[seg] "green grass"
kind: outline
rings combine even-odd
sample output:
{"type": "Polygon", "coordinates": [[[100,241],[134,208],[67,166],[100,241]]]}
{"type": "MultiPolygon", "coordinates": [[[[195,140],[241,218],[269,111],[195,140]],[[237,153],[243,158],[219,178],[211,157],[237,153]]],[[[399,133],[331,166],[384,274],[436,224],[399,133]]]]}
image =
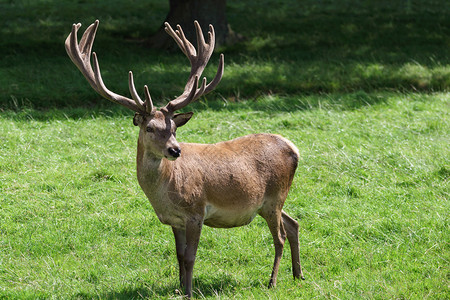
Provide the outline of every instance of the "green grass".
{"type": "MultiPolygon", "coordinates": [[[[448,1],[352,1],[348,0],[304,1],[228,1],[227,16],[234,30],[248,37],[242,44],[220,48],[225,54],[225,77],[217,90],[189,108],[196,112],[192,120],[178,131],[178,141],[212,143],[252,133],[267,132],[282,134],[296,144],[302,157],[284,209],[300,222],[300,253],[306,281],[293,281],[290,269],[290,253],[286,244],[276,289],[267,290],[274,252],[270,232],[261,217],[248,226],[229,230],[204,228],[194,270],[194,293],[196,298],[257,299],[339,298],[344,299],[448,299],[450,295],[449,152],[450,76],[450,7],[448,1]]],[[[137,86],[148,84],[159,105],[181,92],[190,67],[182,54],[146,49],[139,41],[157,29],[167,13],[168,1],[0,1],[0,130],[0,299],[85,299],[180,298],[175,247],[170,227],[161,225],[137,183],[135,168],[137,128],[132,125],[132,113],[100,98],[93,92],[65,54],[63,42],[73,22],[83,22],[83,28],[98,18],[101,22],[94,49],[98,53],[106,85],[120,93],[127,94],[127,70],[134,70],[137,86]]],[[[215,53],[205,75],[213,77],[219,56],[215,53]]]]}
{"type": "MultiPolygon", "coordinates": [[[[236,104],[200,103],[195,106],[196,115],[188,125],[179,130],[179,141],[215,142],[254,132],[275,132],[291,139],[300,149],[301,157],[298,170],[285,209],[301,223],[301,255],[306,281],[292,281],[289,250],[284,253],[277,289],[266,290],[273,258],[272,239],[265,223],[260,217],[247,227],[228,230],[205,228],[201,240],[195,271],[195,291],[198,298],[299,298],[420,298],[443,299],[449,297],[449,203],[448,199],[449,159],[449,98],[448,94],[416,95],[385,93],[373,95],[377,101],[367,105],[362,93],[349,95],[321,97],[310,96],[296,98],[272,97],[236,104]],[[362,99],[359,107],[342,105],[346,99],[362,99]],[[312,106],[305,110],[305,102],[312,106]]],[[[0,119],[2,137],[0,167],[1,200],[0,295],[13,298],[42,297],[109,298],[176,297],[178,274],[173,239],[170,228],[160,224],[137,184],[134,159],[137,130],[132,124],[130,113],[113,108],[113,111],[80,112],[67,110],[45,112],[31,111],[19,113],[7,112],[0,119]]]]}

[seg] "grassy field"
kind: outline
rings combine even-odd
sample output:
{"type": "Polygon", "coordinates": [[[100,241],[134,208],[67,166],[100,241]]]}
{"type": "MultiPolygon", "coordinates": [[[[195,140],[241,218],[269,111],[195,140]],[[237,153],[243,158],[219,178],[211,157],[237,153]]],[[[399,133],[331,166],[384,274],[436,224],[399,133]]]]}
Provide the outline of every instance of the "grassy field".
{"type": "MultiPolygon", "coordinates": [[[[226,64],[224,79],[218,90],[191,107],[195,114],[189,124],[178,130],[178,141],[212,143],[256,132],[278,133],[294,141],[302,157],[284,210],[300,221],[300,253],[306,281],[293,281],[290,269],[290,254],[287,243],[281,264],[277,289],[266,289],[274,259],[272,239],[264,221],[258,217],[247,227],[225,230],[204,227],[194,270],[194,294],[196,298],[259,299],[337,298],[342,299],[448,299],[450,295],[450,203],[449,199],[450,153],[450,67],[448,51],[450,44],[450,6],[446,1],[362,1],[357,5],[349,1],[284,1],[229,1],[228,18],[234,30],[248,37],[244,43],[223,48],[226,64]]],[[[129,7],[126,1],[98,1],[94,2],[43,1],[1,1],[0,78],[0,298],[13,299],[87,299],[178,298],[178,274],[174,243],[170,228],[160,223],[137,183],[135,168],[137,128],[132,125],[132,113],[100,99],[90,88],[64,53],[63,42],[73,22],[83,21],[84,28],[97,17],[101,22],[95,49],[99,56],[106,84],[123,94],[127,93],[126,72],[133,69],[139,86],[149,83],[152,94],[161,104],[181,90],[188,71],[187,60],[179,53],[172,54],[144,48],[137,41],[156,29],[164,18],[168,4],[164,1],[148,1],[129,7]]],[[[214,57],[206,73],[212,76],[218,59],[214,57]]]]}

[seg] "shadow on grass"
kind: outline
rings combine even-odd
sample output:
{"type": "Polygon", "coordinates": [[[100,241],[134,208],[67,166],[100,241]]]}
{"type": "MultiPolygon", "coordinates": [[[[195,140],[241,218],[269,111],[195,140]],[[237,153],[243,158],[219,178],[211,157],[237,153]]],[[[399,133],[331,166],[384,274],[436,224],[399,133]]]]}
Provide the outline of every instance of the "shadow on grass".
{"type": "MultiPolygon", "coordinates": [[[[146,298],[150,299],[155,298],[183,298],[183,290],[176,284],[161,285],[153,283],[149,284],[143,283],[140,287],[126,288],[120,291],[114,291],[109,293],[101,294],[100,299],[127,299],[146,298]]],[[[239,282],[234,279],[231,275],[212,275],[208,275],[208,278],[194,278],[193,289],[194,297],[199,298],[206,297],[217,296],[223,293],[228,294],[232,292],[234,288],[239,285],[239,282]]],[[[92,299],[98,297],[98,294],[88,293],[81,293],[76,295],[76,298],[85,299],[92,299]]],[[[255,281],[250,284],[252,287],[261,286],[260,282],[255,281]]]]}
{"type": "MultiPolygon", "coordinates": [[[[220,100],[216,98],[210,102],[205,98],[190,105],[185,110],[199,112],[207,110],[214,111],[238,112],[249,111],[259,111],[269,113],[286,112],[286,113],[298,111],[321,109],[334,110],[340,111],[345,110],[354,110],[362,107],[385,103],[388,98],[400,93],[367,93],[359,90],[359,92],[343,94],[326,94],[303,96],[264,96],[251,100],[232,102],[225,99],[220,100]]],[[[121,117],[130,119],[130,127],[132,123],[134,112],[119,105],[104,100],[105,104],[87,107],[61,108],[59,109],[53,108],[46,110],[35,109],[24,107],[18,107],[14,110],[0,110],[3,118],[19,121],[35,120],[40,121],[65,120],[73,120],[99,118],[114,118],[121,117]]]]}
{"type": "MultiPolygon", "coordinates": [[[[398,4],[391,7],[382,1],[362,1],[359,5],[352,1],[306,1],[284,0],[267,10],[275,1],[258,1],[230,2],[227,12],[233,29],[249,38],[244,42],[218,50],[225,53],[225,76],[216,91],[226,99],[254,99],[274,94],[291,96],[321,94],[391,91],[447,91],[450,87],[450,71],[448,46],[450,42],[450,14],[448,1],[438,0],[431,3],[415,1],[412,9],[398,4]]],[[[126,73],[131,69],[136,75],[136,87],[148,84],[154,99],[171,97],[182,91],[188,72],[188,62],[180,52],[173,54],[148,49],[129,40],[143,38],[160,26],[159,16],[166,10],[158,1],[151,1],[125,9],[127,1],[100,1],[75,3],[67,0],[57,1],[44,1],[3,4],[0,15],[6,25],[0,30],[0,54],[4,59],[0,61],[0,108],[13,108],[21,103],[28,103],[35,108],[78,106],[83,107],[86,103],[97,104],[99,99],[69,60],[64,50],[63,43],[73,21],[83,22],[83,29],[96,18],[102,19],[94,49],[98,53],[106,85],[119,94],[128,95],[126,73]],[[146,6],[153,9],[149,24],[137,17],[146,6]]],[[[217,64],[217,57],[213,57],[205,73],[211,78],[217,64]]],[[[296,108],[308,108],[310,103],[283,104],[296,108]]]]}

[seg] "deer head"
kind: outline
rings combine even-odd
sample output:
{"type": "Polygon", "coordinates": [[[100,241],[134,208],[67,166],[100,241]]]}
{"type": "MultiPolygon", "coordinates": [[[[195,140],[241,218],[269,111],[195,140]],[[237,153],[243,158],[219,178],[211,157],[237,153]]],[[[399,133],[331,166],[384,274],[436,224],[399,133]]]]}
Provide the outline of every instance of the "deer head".
{"type": "Polygon", "coordinates": [[[173,38],[179,47],[189,60],[191,65],[191,70],[183,93],[159,109],[154,106],[147,85],[144,86],[145,101],[141,99],[136,90],[133,78],[133,74],[130,70],[128,78],[129,88],[132,99],[115,93],[109,90],[105,85],[102,78],[96,53],[92,51],[92,58],[93,64],[91,64],[91,52],[99,22],[97,20],[87,28],[79,43],[76,35],[81,24],[73,24],[72,30],[65,42],[65,48],[71,60],[78,68],[95,91],[105,98],[135,111],[133,124],[140,127],[140,137],[146,150],[157,158],[165,157],[173,161],[181,155],[181,149],[175,137],[176,129],[189,121],[193,114],[192,112],[184,113],[174,113],[213,90],[218,84],[223,76],[224,66],[224,57],[221,53],[217,72],[213,80],[208,84],[204,77],[199,88],[199,79],[213,52],[215,43],[214,27],[209,24],[208,39],[207,43],[198,21],[194,22],[197,38],[197,50],[186,38],[180,25],[175,31],[166,21],[165,26],[166,32],[173,38]]]}

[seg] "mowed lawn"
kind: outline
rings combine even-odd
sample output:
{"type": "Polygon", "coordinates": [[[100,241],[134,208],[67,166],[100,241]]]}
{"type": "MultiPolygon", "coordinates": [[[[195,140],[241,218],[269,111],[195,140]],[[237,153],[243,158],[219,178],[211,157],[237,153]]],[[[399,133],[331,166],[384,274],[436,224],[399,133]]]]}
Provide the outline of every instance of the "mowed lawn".
{"type": "MultiPolygon", "coordinates": [[[[205,228],[201,239],[194,276],[195,297],[295,299],[299,298],[446,298],[449,294],[449,203],[448,198],[449,158],[449,94],[418,95],[390,93],[344,95],[361,103],[360,108],[341,106],[343,99],[326,97],[302,97],[294,99],[268,97],[255,103],[220,105],[196,104],[194,120],[177,132],[179,141],[211,143],[255,132],[269,132],[281,134],[294,142],[300,150],[301,158],[292,189],[284,209],[300,222],[301,259],[306,277],[306,281],[293,281],[290,269],[290,252],[285,250],[280,272],[278,288],[266,289],[271,270],[274,250],[269,230],[261,217],[246,227],[228,230],[205,228]],[[363,96],[377,99],[371,104],[366,103],[363,96]],[[303,109],[308,101],[312,107],[303,109]]],[[[1,217],[0,295],[12,298],[104,298],[177,297],[178,277],[174,243],[170,227],[160,224],[137,183],[135,171],[135,148],[138,130],[132,125],[131,113],[114,109],[79,113],[73,118],[68,111],[5,113],[0,118],[2,137],[0,157],[1,217]]]]}
{"type": "MultiPolygon", "coordinates": [[[[217,90],[186,108],[195,112],[193,119],[176,133],[180,142],[214,143],[252,133],[267,132],[284,135],[298,147],[301,155],[297,172],[284,209],[300,223],[300,257],[306,281],[292,280],[289,246],[286,242],[276,289],[267,289],[274,257],[273,240],[263,218],[257,217],[249,226],[232,229],[215,229],[204,227],[194,269],[194,297],[214,299],[450,299],[450,204],[449,197],[450,117],[450,5],[448,1],[372,1],[331,0],[323,1],[266,0],[262,1],[227,1],[227,16],[232,28],[246,38],[240,43],[219,48],[204,73],[209,79],[214,75],[220,51],[225,54],[225,75],[217,90]]],[[[182,91],[190,66],[183,53],[149,49],[143,41],[161,25],[168,10],[168,1],[102,1],[35,0],[0,2],[0,77],[0,299],[182,299],[172,229],[161,224],[137,182],[135,161],[138,130],[132,123],[133,113],[99,98],[65,54],[63,43],[73,23],[82,22],[81,32],[96,19],[101,20],[95,45],[106,85],[119,94],[128,95],[127,72],[133,70],[138,91],[147,83],[156,104],[162,105],[182,91]]]]}

